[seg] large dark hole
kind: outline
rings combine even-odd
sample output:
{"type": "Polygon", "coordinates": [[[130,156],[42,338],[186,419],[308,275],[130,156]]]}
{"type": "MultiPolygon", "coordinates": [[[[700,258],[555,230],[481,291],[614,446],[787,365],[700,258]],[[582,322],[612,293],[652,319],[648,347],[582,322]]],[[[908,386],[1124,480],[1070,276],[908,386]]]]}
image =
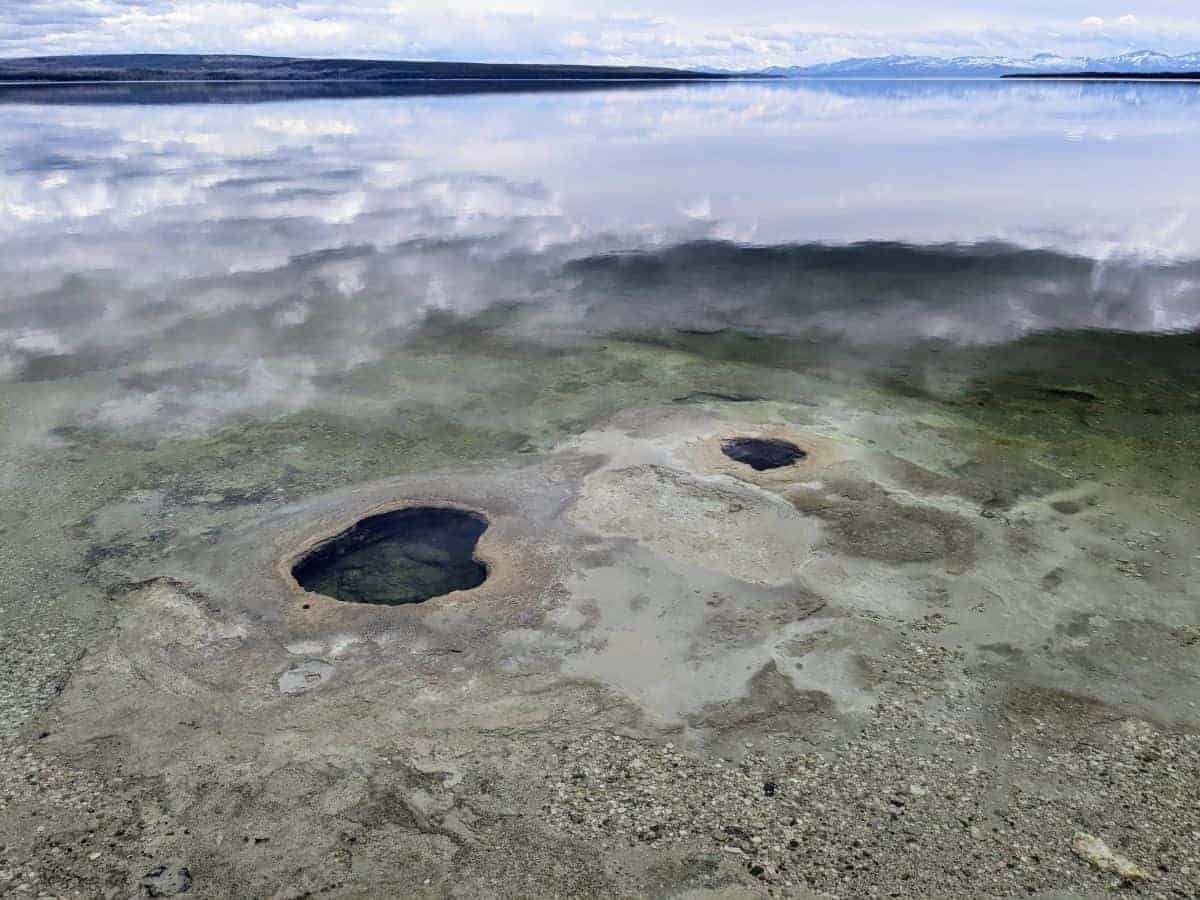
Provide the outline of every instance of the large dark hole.
{"type": "Polygon", "coordinates": [[[752,467],[757,471],[762,471],[789,466],[805,458],[807,454],[793,443],[779,439],[741,438],[731,438],[722,442],[722,451],[729,458],[752,467]]]}
{"type": "Polygon", "coordinates": [[[314,550],[293,567],[293,576],[306,590],[350,602],[396,605],[418,603],[456,591],[477,587],[487,579],[487,568],[473,557],[477,542],[488,526],[481,516],[460,510],[425,507],[411,508],[369,517],[314,550]]]}

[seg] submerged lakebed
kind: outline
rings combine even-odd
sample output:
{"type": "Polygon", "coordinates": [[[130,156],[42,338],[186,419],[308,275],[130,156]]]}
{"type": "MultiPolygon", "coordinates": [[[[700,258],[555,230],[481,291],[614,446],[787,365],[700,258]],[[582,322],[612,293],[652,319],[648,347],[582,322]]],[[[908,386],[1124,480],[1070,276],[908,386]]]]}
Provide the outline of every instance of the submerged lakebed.
{"type": "Polygon", "coordinates": [[[657,403],[730,403],[787,418],[824,412],[826,430],[853,429],[854,411],[915,402],[914,422],[970,449],[979,440],[1074,474],[1121,473],[1149,491],[1187,492],[1197,430],[1194,352],[1200,241],[1184,220],[1161,248],[1148,243],[1143,211],[1175,209],[1190,172],[1198,95],[1190,86],[838,82],[751,84],[518,95],[465,92],[441,96],[279,99],[280,88],[191,93],[178,104],[155,88],[0,90],[7,206],[0,262],[0,474],[6,499],[0,520],[9,565],[0,590],[0,724],[16,730],[56,692],[72,662],[112,622],[106,594],[270,510],[337,486],[483,461],[529,459],[622,409],[657,403]],[[873,125],[882,118],[907,149],[899,156],[873,125]],[[964,197],[946,185],[992,184],[988,197],[964,197]],[[1155,178],[1127,179],[1153,153],[1155,178]],[[1120,126],[1121,140],[1092,140],[1101,130],[1120,126]],[[969,135],[946,130],[965,118],[977,125],[969,135]],[[1101,401],[1084,405],[1068,391],[1088,391],[1101,401]]]}

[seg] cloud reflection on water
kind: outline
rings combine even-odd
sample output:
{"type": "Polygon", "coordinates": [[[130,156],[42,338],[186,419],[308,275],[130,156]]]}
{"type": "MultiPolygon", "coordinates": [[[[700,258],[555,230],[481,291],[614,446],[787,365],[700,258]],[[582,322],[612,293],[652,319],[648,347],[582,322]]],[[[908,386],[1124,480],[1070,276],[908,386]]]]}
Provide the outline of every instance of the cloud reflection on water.
{"type": "Polygon", "coordinates": [[[231,415],[298,409],[321,401],[321,379],[392,353],[433,310],[469,317],[499,303],[524,306],[515,328],[528,336],[561,341],[576,333],[679,327],[740,327],[790,335],[812,330],[878,348],[932,337],[995,343],[1047,328],[1190,329],[1200,326],[1200,248],[1193,155],[1200,129],[1200,92],[1192,85],[741,84],[655,91],[207,106],[7,106],[0,127],[0,376],[32,382],[107,372],[114,384],[87,414],[98,423],[167,431],[214,427],[231,415]]]}

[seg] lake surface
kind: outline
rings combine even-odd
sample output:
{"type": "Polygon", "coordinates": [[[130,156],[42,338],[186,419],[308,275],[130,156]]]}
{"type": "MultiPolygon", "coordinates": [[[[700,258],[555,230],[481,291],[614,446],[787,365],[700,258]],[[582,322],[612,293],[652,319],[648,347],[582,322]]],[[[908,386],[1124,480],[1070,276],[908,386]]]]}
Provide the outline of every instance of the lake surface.
{"type": "Polygon", "coordinates": [[[981,431],[1064,472],[1127,479],[1132,489],[1173,496],[1190,491],[1200,422],[1200,177],[1200,85],[971,82],[751,82],[626,89],[391,96],[305,96],[280,88],[0,88],[0,570],[0,729],[17,728],[58,689],[73,660],[110,621],[109,595],[203,553],[206,540],[267,510],[326,490],[394,474],[544,452],[620,409],[657,403],[770,400],[853,405],[916,401],[947,428],[981,431]],[[819,396],[796,398],[790,372],[818,380],[819,396]]]}

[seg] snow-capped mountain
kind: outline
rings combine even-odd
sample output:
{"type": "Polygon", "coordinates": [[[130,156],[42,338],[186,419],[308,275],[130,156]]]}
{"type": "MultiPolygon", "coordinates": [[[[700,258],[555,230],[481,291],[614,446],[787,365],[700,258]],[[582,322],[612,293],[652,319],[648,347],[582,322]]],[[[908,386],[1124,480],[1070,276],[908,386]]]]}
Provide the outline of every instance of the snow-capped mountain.
{"type": "Polygon", "coordinates": [[[1200,70],[1200,52],[1176,56],[1171,56],[1153,51],[1135,51],[1108,59],[1092,61],[1094,65],[1109,64],[1115,67],[1112,71],[1167,72],[1196,71],[1200,70]]]}
{"type": "Polygon", "coordinates": [[[1143,73],[1175,73],[1200,71],[1200,52],[1174,56],[1147,50],[1130,52],[1112,57],[1066,57],[1050,53],[1042,53],[1026,58],[971,56],[948,58],[925,56],[895,56],[851,59],[809,66],[775,67],[763,70],[763,74],[791,77],[995,77],[1011,74],[1037,73],[1120,72],[1143,73]]]}

